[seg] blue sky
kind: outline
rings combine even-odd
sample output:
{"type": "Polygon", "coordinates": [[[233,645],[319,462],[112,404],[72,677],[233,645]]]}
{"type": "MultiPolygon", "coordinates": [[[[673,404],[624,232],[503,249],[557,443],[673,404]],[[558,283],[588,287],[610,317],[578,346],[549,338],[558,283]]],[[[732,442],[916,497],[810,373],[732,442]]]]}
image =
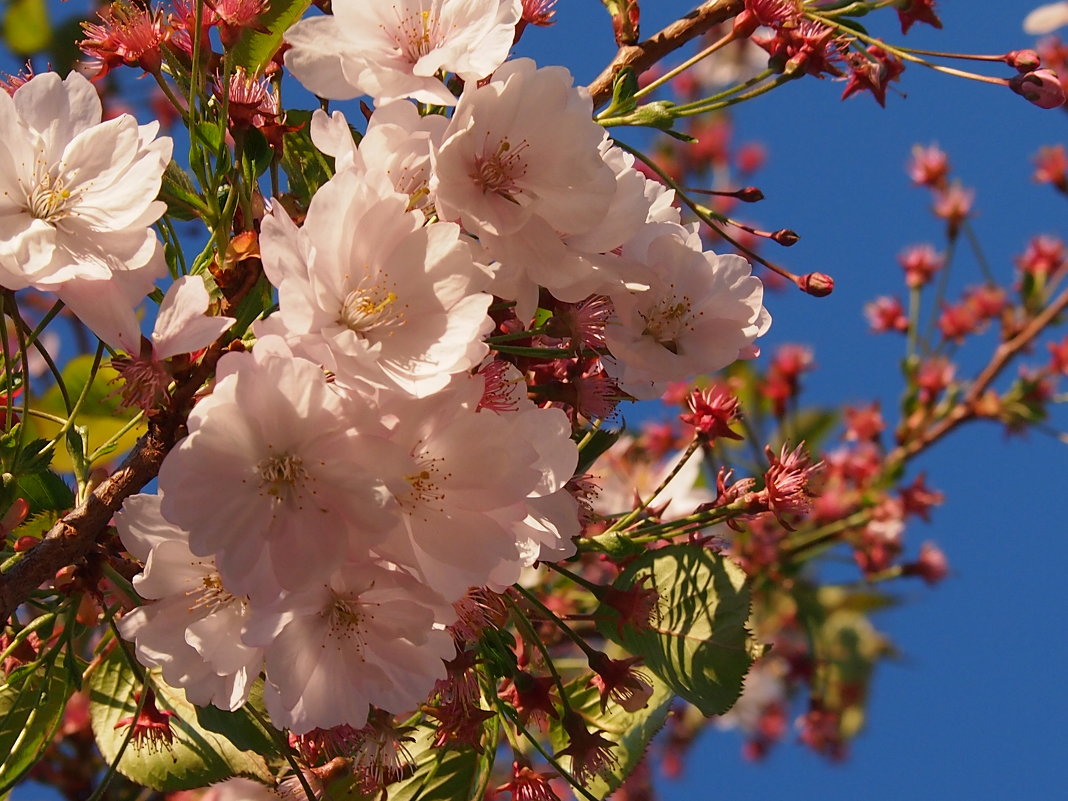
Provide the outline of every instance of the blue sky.
{"type": "MultiPolygon", "coordinates": [[[[1068,657],[1067,586],[1068,542],[1060,506],[1064,486],[1065,445],[1045,436],[1009,439],[995,426],[978,423],[928,452],[917,465],[947,497],[929,525],[913,525],[906,534],[913,553],[923,539],[937,540],[949,557],[953,574],[937,588],[901,582],[902,605],[879,615],[877,622],[895,643],[902,656],[877,672],[867,730],[855,741],[848,761],[831,766],[790,740],[759,765],[742,761],[738,735],[708,731],[691,757],[683,779],[657,783],[667,801],[735,796],[802,801],[1057,797],[1064,791],[1058,766],[1068,753],[1062,721],[1068,718],[1068,693],[1061,675],[1068,657]]],[[[1030,158],[1039,146],[1066,141],[1065,113],[1039,110],[1005,89],[935,75],[912,66],[882,109],[868,96],[839,101],[840,84],[803,79],[737,110],[737,140],[757,140],[767,147],[770,161],[757,180],[768,198],[751,212],[770,228],[791,227],[803,236],[797,247],[775,254],[800,273],[817,269],[836,277],[836,293],[822,300],[787,291],[767,299],[775,323],[763,343],[767,352],[786,341],[812,344],[820,369],[805,381],[808,401],[859,403],[877,397],[892,420],[901,383],[896,370],[903,343],[869,335],[860,307],[874,296],[903,291],[896,255],[911,243],[942,241],[925,192],[911,186],[903,170],[913,143],[937,142],[949,153],[956,175],[977,190],[977,232],[997,275],[1007,277],[1032,233],[1067,235],[1065,198],[1032,182],[1030,158]]],[[[917,26],[904,42],[915,46],[970,52],[1002,52],[1031,45],[1019,24],[1033,3],[998,0],[939,0],[944,32],[917,26]]],[[[581,84],[593,77],[614,51],[606,15],[598,0],[560,0],[559,25],[527,32],[520,50],[541,62],[570,65],[581,84]]],[[[693,6],[681,0],[645,0],[645,33],[693,6]]],[[[872,31],[899,37],[893,12],[873,16],[872,31]]],[[[973,263],[966,257],[957,264],[961,285],[978,282],[973,263]]],[[[13,797],[30,801],[45,796],[27,789],[13,797]]],[[[70,13],[57,3],[57,17],[70,13]]]]}

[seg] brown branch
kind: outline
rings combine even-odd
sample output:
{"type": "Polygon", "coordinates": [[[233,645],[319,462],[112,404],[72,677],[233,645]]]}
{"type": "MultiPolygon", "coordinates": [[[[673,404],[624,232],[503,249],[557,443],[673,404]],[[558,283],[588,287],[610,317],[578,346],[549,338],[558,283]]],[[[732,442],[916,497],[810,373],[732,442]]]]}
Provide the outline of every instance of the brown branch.
{"type": "Polygon", "coordinates": [[[623,68],[630,67],[637,76],[672,52],[716,25],[738,15],[744,8],[744,0],[708,0],[685,16],[670,24],[649,38],[634,45],[622,46],[606,69],[588,86],[595,108],[602,106],[611,98],[614,79],[623,68]]]}
{"type": "Polygon", "coordinates": [[[1014,337],[1000,344],[987,364],[980,373],[964,397],[949,413],[916,436],[901,444],[888,454],[887,460],[889,464],[901,464],[930,446],[961,424],[979,417],[979,408],[983,397],[992,383],[1016,355],[1029,346],[1037,336],[1068,308],[1068,288],[1037,315],[1014,337]]]}
{"type": "Polygon", "coordinates": [[[151,415],[147,433],[141,437],[121,466],[95,489],[80,506],[68,513],[54,525],[45,537],[6,572],[0,575],[0,625],[7,620],[27,597],[44,582],[51,580],[59,569],[85,556],[126,498],[137,492],[156,476],[165,456],[177,441],[194,394],[204,383],[214,370],[224,348],[217,342],[208,351],[192,373],[179,383],[166,408],[151,415]]]}

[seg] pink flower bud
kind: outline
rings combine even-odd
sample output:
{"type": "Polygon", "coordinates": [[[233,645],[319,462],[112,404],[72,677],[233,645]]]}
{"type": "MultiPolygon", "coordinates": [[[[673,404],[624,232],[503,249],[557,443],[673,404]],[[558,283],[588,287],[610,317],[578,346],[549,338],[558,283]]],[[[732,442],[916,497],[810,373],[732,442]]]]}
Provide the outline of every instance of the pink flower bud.
{"type": "Polygon", "coordinates": [[[1009,78],[1009,86],[1015,92],[1041,108],[1050,109],[1062,106],[1065,102],[1065,95],[1058,76],[1050,69],[1039,69],[1009,78]]]}
{"type": "Polygon", "coordinates": [[[798,286],[802,291],[815,297],[824,297],[832,293],[834,288],[834,278],[824,273],[816,272],[801,276],[798,280],[798,286]]]}
{"type": "Polygon", "coordinates": [[[1042,63],[1041,58],[1036,51],[1029,49],[1023,50],[1016,50],[1008,52],[1003,58],[1004,61],[1021,73],[1031,72],[1040,68],[1042,63]]]}

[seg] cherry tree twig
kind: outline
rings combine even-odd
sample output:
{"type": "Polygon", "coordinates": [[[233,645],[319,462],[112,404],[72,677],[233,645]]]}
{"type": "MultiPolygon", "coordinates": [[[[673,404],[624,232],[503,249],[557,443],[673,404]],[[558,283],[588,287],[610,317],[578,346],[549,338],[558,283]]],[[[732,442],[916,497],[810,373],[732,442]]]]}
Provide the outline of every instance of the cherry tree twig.
{"type": "Polygon", "coordinates": [[[621,46],[612,61],[588,87],[595,108],[599,108],[610,99],[615,78],[625,68],[631,68],[636,74],[640,74],[669,54],[716,25],[736,16],[745,8],[744,0],[708,0],[683,17],[668,25],[652,36],[634,45],[621,46]]]}
{"type": "Polygon", "coordinates": [[[921,452],[964,422],[980,417],[979,408],[984,395],[992,383],[1016,355],[1029,346],[1038,335],[1054,322],[1056,318],[1068,308],[1068,289],[1066,289],[1038,314],[1015,336],[1001,343],[969,389],[964,398],[946,415],[915,436],[911,437],[888,454],[887,459],[888,464],[902,463],[921,452]]]}

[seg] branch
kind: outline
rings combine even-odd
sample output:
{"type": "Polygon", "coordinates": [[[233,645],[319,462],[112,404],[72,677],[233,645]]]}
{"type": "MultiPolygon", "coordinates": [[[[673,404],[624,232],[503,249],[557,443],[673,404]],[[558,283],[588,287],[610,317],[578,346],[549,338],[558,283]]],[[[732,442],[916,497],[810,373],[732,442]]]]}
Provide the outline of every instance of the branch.
{"type": "Polygon", "coordinates": [[[901,463],[921,452],[964,422],[977,418],[979,405],[986,391],[997,377],[1016,355],[1023,350],[1068,307],[1068,289],[1064,289],[1061,294],[1027,324],[1025,328],[1012,338],[1000,344],[963,399],[946,415],[917,436],[898,446],[886,457],[889,464],[901,463]]]}
{"type": "Polygon", "coordinates": [[[224,350],[219,342],[210,348],[194,371],[177,386],[169,404],[150,418],[147,433],[141,437],[120,468],[100,484],[81,505],[68,513],[52,527],[45,537],[8,571],[0,576],[0,625],[7,621],[21,603],[44,582],[51,580],[59,569],[74,562],[86,554],[127,497],[137,492],[156,476],[164,458],[177,440],[194,394],[214,371],[217,362],[224,350]]]}
{"type": "Polygon", "coordinates": [[[744,0],[708,0],[687,15],[670,24],[649,38],[634,45],[622,46],[606,69],[588,87],[596,110],[610,99],[615,78],[622,69],[630,67],[637,76],[669,54],[716,25],[738,15],[745,8],[744,0]]]}

